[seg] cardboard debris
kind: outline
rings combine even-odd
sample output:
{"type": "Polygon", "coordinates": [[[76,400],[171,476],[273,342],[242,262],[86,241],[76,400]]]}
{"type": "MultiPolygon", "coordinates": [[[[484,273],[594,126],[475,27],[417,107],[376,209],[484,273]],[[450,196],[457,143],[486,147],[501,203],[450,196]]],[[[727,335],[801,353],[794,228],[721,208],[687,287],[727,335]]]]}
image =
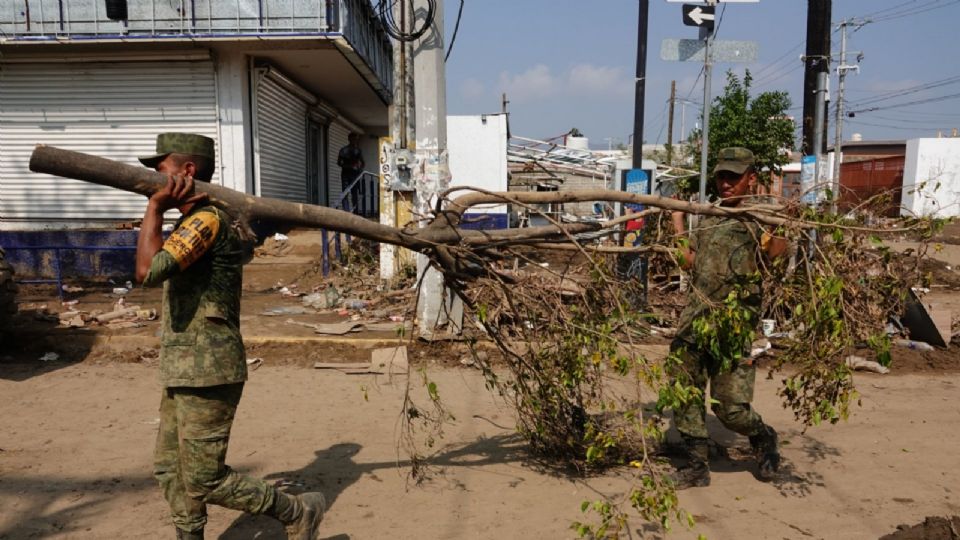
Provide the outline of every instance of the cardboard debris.
{"type": "Polygon", "coordinates": [[[140,309],[140,306],[129,306],[123,308],[99,315],[96,317],[96,321],[102,324],[118,319],[135,317],[140,309]]]}
{"type": "Polygon", "coordinates": [[[358,332],[364,330],[363,322],[355,321],[336,323],[306,323],[287,319],[286,323],[312,328],[317,334],[334,335],[344,335],[351,332],[358,332]]]}
{"type": "Polygon", "coordinates": [[[350,363],[318,362],[313,365],[315,369],[334,369],[343,373],[352,375],[357,374],[407,374],[409,364],[407,350],[405,346],[383,348],[372,350],[371,361],[367,363],[350,363]]]}

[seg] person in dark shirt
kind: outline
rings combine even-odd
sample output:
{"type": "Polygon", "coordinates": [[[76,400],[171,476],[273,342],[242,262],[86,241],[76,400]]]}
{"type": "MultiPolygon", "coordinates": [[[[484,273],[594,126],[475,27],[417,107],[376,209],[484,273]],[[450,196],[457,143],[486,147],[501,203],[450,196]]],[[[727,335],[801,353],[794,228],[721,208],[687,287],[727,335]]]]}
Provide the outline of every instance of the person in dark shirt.
{"type": "MultiPolygon", "coordinates": [[[[341,168],[341,192],[346,191],[350,186],[363,172],[365,164],[361,150],[359,147],[359,134],[355,133],[350,133],[348,137],[348,144],[340,149],[338,156],[337,163],[341,168]]],[[[358,199],[363,200],[366,194],[363,182],[361,182],[349,193],[350,206],[349,210],[354,213],[361,213],[358,204],[358,199]]]]}

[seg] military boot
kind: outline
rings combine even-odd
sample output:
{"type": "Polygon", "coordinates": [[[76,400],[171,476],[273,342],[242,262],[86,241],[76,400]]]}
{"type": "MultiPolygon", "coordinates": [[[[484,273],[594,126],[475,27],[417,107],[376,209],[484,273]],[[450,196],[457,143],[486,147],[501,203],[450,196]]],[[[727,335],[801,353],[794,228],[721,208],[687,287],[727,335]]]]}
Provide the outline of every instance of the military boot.
{"type": "Polygon", "coordinates": [[[769,481],[775,478],[780,464],[780,458],[777,433],[772,427],[765,424],[759,433],[749,437],[750,442],[757,459],[759,471],[758,477],[764,481],[769,481]]]}
{"type": "Polygon", "coordinates": [[[676,489],[680,490],[695,487],[704,487],[710,485],[710,472],[708,463],[709,451],[708,439],[683,436],[688,461],[684,466],[676,470],[671,476],[676,489]]]}
{"type": "Polygon", "coordinates": [[[177,540],[203,540],[204,536],[204,533],[202,529],[196,532],[191,532],[183,531],[182,529],[176,528],[177,534],[177,540]]]}
{"type": "Polygon", "coordinates": [[[318,492],[311,492],[296,496],[296,502],[302,509],[299,518],[284,525],[288,540],[317,540],[319,525],[322,520],[325,509],[325,500],[323,495],[318,492]]]}

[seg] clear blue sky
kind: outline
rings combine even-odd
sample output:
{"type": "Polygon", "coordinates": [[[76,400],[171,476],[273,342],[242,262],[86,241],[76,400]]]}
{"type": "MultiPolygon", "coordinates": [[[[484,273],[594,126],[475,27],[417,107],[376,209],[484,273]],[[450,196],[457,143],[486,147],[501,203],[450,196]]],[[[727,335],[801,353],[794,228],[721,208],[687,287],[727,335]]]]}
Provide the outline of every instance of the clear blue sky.
{"type": "MultiPolygon", "coordinates": [[[[448,114],[476,114],[499,111],[501,91],[508,94],[512,134],[543,139],[561,134],[576,126],[589,137],[594,148],[625,141],[632,130],[639,1],[632,0],[465,0],[460,28],[447,67],[448,114]]],[[[855,63],[856,51],[864,51],[860,74],[848,74],[845,108],[882,107],[960,94],[960,60],[957,56],[957,37],[960,33],[960,0],[833,0],[833,21],[872,15],[875,21],[848,35],[848,63],[855,63]],[[944,80],[941,86],[861,105],[865,101],[944,80]]],[[[714,69],[713,96],[722,91],[726,71],[750,69],[755,78],[755,92],[779,90],[790,92],[794,108],[790,113],[801,117],[803,70],[799,57],[805,50],[806,0],[762,0],[758,3],[719,4],[717,39],[758,41],[759,61],[753,64],[717,64],[714,69]]],[[[659,57],[663,38],[697,38],[697,29],[681,24],[681,4],[650,0],[648,55],[644,139],[649,143],[666,142],[667,104],[671,79],[677,81],[678,96],[702,102],[701,63],[661,61],[659,57]]],[[[844,140],[856,131],[866,139],[905,139],[935,135],[960,126],[960,95],[941,101],[860,113],[844,122],[844,140]]],[[[460,0],[445,0],[446,41],[450,42],[460,0]]],[[[686,106],[686,130],[698,122],[698,106],[686,106]]],[[[676,109],[675,138],[680,138],[680,106],[676,109]]],[[[839,54],[840,34],[833,33],[833,51],[839,54]]],[[[833,140],[832,116],[828,139],[833,140]]],[[[830,88],[837,90],[835,73],[830,88]]]]}

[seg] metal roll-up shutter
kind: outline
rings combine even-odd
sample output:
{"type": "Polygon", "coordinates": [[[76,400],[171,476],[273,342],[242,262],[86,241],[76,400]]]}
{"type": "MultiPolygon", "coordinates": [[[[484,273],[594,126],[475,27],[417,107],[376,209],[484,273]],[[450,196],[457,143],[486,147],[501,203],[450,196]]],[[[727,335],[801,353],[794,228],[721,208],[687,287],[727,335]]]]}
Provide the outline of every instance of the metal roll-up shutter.
{"type": "Polygon", "coordinates": [[[154,154],[156,133],[171,131],[199,133],[217,140],[217,112],[214,70],[211,61],[132,61],[55,63],[0,63],[0,219],[22,221],[44,227],[56,222],[132,219],[142,217],[146,199],[142,196],[84,182],[29,172],[29,158],[34,146],[39,143],[97,155],[138,166],[137,156],[154,154]]]}
{"type": "Polygon", "coordinates": [[[259,195],[297,202],[308,202],[307,188],[306,122],[308,107],[306,102],[286,89],[266,72],[257,77],[257,132],[259,195]]]}
{"type": "Polygon", "coordinates": [[[349,128],[341,123],[334,121],[329,125],[328,132],[328,162],[330,163],[329,174],[329,196],[330,206],[335,206],[341,194],[342,186],[340,168],[337,164],[337,159],[340,149],[349,144],[348,136],[350,132],[349,128]]]}

